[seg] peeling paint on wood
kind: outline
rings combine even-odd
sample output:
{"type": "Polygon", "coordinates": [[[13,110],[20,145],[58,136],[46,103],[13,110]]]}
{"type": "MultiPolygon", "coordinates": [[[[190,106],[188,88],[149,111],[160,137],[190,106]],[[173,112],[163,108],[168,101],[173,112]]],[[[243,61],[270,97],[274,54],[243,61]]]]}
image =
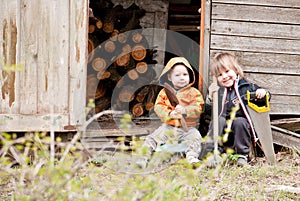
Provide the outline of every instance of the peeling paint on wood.
{"type": "Polygon", "coordinates": [[[23,69],[19,71],[4,72],[1,66],[0,73],[0,131],[50,131],[50,129],[56,131],[64,131],[64,125],[72,125],[77,126],[82,124],[85,119],[84,113],[85,109],[86,64],[87,40],[88,8],[89,0],[71,1],[54,1],[42,3],[38,1],[26,0],[0,0],[0,10],[3,12],[0,16],[0,57],[1,65],[14,66],[22,65],[23,69]],[[52,122],[52,119],[47,119],[48,115],[60,117],[59,121],[52,122]],[[10,120],[4,116],[11,117],[10,120]]]}
{"type": "MultiPolygon", "coordinates": [[[[2,45],[3,45],[3,65],[7,66],[9,70],[11,66],[16,65],[16,55],[17,35],[17,31],[16,22],[12,19],[10,19],[8,24],[6,18],[3,22],[3,39],[4,41],[2,45]]],[[[9,99],[8,101],[9,107],[12,107],[12,105],[15,101],[15,74],[14,69],[10,69],[11,71],[7,72],[3,71],[1,76],[2,80],[1,82],[2,86],[2,98],[4,101],[7,97],[9,99]]]]}
{"type": "Polygon", "coordinates": [[[80,62],[80,49],[78,45],[78,41],[76,41],[76,61],[79,62],[80,62]]]}

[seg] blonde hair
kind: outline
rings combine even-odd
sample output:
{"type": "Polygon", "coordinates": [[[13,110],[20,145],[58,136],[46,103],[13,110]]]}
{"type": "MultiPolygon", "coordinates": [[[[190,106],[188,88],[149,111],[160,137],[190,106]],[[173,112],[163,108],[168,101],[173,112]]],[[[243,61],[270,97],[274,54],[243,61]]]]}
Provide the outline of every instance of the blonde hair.
{"type": "Polygon", "coordinates": [[[225,52],[221,52],[223,53],[217,53],[213,59],[210,68],[210,72],[211,70],[212,75],[217,77],[221,70],[225,70],[229,69],[235,71],[236,74],[241,78],[245,77],[242,69],[238,63],[237,58],[232,54],[225,52]]]}

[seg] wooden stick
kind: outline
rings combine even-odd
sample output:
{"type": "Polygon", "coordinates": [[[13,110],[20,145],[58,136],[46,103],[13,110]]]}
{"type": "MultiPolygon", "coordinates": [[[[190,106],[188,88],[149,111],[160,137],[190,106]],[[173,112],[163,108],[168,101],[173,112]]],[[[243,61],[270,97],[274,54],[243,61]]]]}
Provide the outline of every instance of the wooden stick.
{"type": "MultiPolygon", "coordinates": [[[[213,93],[213,132],[214,148],[214,157],[217,162],[218,148],[218,131],[219,133],[218,124],[219,124],[218,121],[218,91],[217,91],[213,93]]],[[[214,75],[213,77],[213,83],[216,83],[217,85],[217,79],[214,75]]]]}
{"type": "MultiPolygon", "coordinates": [[[[167,96],[169,100],[172,105],[172,106],[177,107],[175,106],[179,104],[179,101],[174,92],[172,87],[167,83],[164,84],[164,85],[166,93],[167,96]]],[[[184,131],[187,132],[188,130],[188,128],[184,117],[182,116],[181,120],[180,118],[181,124],[181,125],[184,131]]]]}

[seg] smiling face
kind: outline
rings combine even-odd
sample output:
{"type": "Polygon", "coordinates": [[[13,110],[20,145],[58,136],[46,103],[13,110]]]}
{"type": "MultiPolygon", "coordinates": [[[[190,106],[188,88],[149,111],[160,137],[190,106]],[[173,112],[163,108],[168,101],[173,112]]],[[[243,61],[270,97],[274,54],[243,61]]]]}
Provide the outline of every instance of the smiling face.
{"type": "Polygon", "coordinates": [[[237,77],[237,75],[235,71],[231,69],[223,68],[221,68],[217,76],[218,81],[221,86],[228,87],[232,87],[237,77]]]}
{"type": "Polygon", "coordinates": [[[168,80],[171,81],[175,89],[179,89],[184,87],[188,85],[190,83],[190,79],[187,67],[181,64],[178,64],[174,66],[168,75],[168,80]]]}

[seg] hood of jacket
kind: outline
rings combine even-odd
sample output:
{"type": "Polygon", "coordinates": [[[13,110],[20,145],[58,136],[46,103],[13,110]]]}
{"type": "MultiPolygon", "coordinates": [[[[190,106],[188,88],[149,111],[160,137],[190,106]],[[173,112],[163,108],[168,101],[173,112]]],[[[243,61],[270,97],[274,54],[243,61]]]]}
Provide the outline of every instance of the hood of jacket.
{"type": "Polygon", "coordinates": [[[191,86],[194,84],[195,80],[195,74],[193,69],[188,61],[183,57],[175,57],[171,59],[170,59],[164,68],[159,78],[159,82],[162,86],[166,82],[172,86],[174,85],[168,79],[168,74],[172,67],[176,65],[177,64],[182,64],[186,66],[188,70],[190,79],[190,83],[185,87],[191,86]]]}

